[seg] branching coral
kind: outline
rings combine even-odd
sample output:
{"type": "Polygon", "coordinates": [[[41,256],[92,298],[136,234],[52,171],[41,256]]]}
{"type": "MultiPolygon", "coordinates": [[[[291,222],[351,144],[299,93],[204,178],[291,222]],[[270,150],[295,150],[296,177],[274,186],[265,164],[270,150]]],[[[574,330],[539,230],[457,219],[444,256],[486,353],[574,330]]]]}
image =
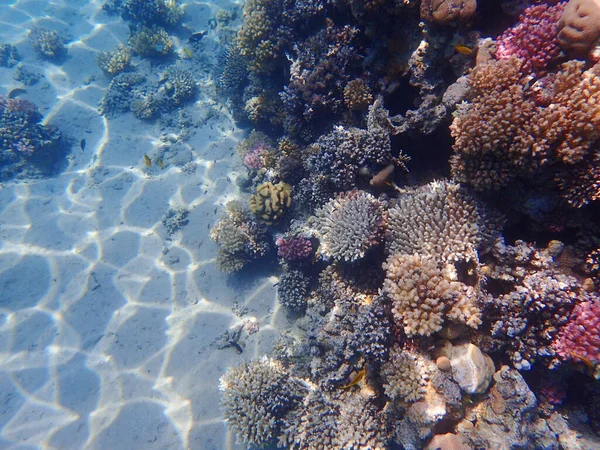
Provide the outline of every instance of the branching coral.
{"type": "Polygon", "coordinates": [[[560,3],[556,5],[541,4],[527,8],[519,19],[519,24],[505,31],[497,40],[497,47],[496,58],[501,59],[508,59],[515,56],[522,62],[522,73],[527,74],[532,73],[538,76],[542,76],[546,73],[548,66],[560,57],[561,51],[557,41],[558,29],[558,22],[567,3],[560,3]]]}
{"type": "Polygon", "coordinates": [[[433,364],[431,360],[418,353],[404,349],[397,345],[390,350],[389,359],[382,366],[381,373],[383,380],[383,387],[386,395],[391,401],[403,406],[422,399],[425,395],[425,390],[428,378],[433,369],[433,364]]]}
{"type": "Polygon", "coordinates": [[[156,57],[164,57],[171,53],[173,46],[173,42],[164,28],[154,25],[150,28],[143,26],[139,27],[135,33],[129,38],[129,43],[135,52],[143,56],[156,57]]]}
{"type": "Polygon", "coordinates": [[[124,0],[120,7],[121,15],[125,18],[149,26],[157,24],[172,26],[176,25],[182,17],[184,12],[177,0],[124,0]]]}
{"type": "Polygon", "coordinates": [[[35,50],[43,57],[49,59],[55,59],[65,55],[67,51],[63,40],[55,30],[51,30],[36,28],[31,30],[28,36],[35,50]]]}
{"type": "Polygon", "coordinates": [[[196,82],[193,75],[190,71],[181,68],[177,66],[170,66],[161,74],[160,79],[161,86],[159,93],[163,94],[166,98],[173,106],[177,106],[190,99],[195,95],[197,88],[196,82]]]}
{"type": "Polygon", "coordinates": [[[210,232],[211,237],[219,246],[216,263],[220,270],[229,273],[235,272],[240,270],[248,263],[254,259],[264,255],[268,251],[269,246],[265,236],[265,229],[251,219],[247,211],[239,204],[235,202],[228,202],[227,207],[226,216],[221,218],[213,227],[210,232]]]}
{"type": "Polygon", "coordinates": [[[110,75],[113,76],[124,71],[129,67],[131,59],[131,52],[128,47],[121,44],[112,52],[100,52],[97,58],[97,63],[101,70],[110,75]]]}
{"type": "Polygon", "coordinates": [[[327,257],[339,261],[353,262],[364,257],[369,250],[379,244],[383,235],[385,221],[383,216],[381,204],[370,194],[362,191],[354,190],[340,194],[315,212],[316,218],[316,227],[320,236],[320,252],[327,257]]]}
{"type": "Polygon", "coordinates": [[[400,195],[395,206],[390,209],[388,214],[387,247],[391,254],[400,253],[410,255],[417,253],[428,255],[433,255],[446,261],[478,259],[477,249],[483,244],[492,242],[498,231],[498,221],[491,216],[468,194],[457,184],[445,181],[436,181],[422,187],[407,189],[400,195]]]}
{"type": "Polygon", "coordinates": [[[279,279],[277,290],[278,297],[280,304],[292,311],[303,312],[306,308],[308,291],[310,279],[299,270],[295,269],[291,269],[283,272],[279,279]]]}
{"type": "Polygon", "coordinates": [[[313,247],[310,239],[298,236],[282,236],[275,241],[278,249],[278,256],[282,258],[287,262],[292,262],[306,260],[312,253],[313,247]]]}
{"type": "Polygon", "coordinates": [[[440,264],[433,257],[416,255],[392,255],[383,266],[386,271],[386,276],[383,287],[383,291],[392,302],[392,311],[397,322],[409,337],[416,335],[427,336],[441,330],[446,319],[459,323],[464,323],[473,328],[477,328],[481,323],[481,313],[478,305],[480,296],[476,288],[471,287],[457,281],[453,266],[440,264]]]}
{"type": "Polygon", "coordinates": [[[304,395],[304,387],[300,381],[290,376],[289,372],[277,361],[266,356],[258,360],[231,368],[220,378],[221,402],[228,425],[234,432],[239,442],[250,445],[260,447],[266,446],[276,438],[282,424],[282,420],[288,411],[294,408],[304,395]]]}

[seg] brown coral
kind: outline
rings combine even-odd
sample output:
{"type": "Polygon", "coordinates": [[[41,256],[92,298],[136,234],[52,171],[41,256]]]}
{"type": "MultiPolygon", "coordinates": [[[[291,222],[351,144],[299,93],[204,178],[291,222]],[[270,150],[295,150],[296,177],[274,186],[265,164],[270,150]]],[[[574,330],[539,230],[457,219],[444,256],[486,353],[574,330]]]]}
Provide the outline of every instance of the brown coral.
{"type": "Polygon", "coordinates": [[[477,0],[422,0],[421,5],[420,14],[422,19],[441,24],[449,24],[459,22],[467,22],[474,16],[477,6],[477,0]]]}
{"type": "Polygon", "coordinates": [[[390,257],[383,266],[386,271],[386,278],[384,282],[383,291],[393,301],[392,311],[397,322],[403,327],[406,334],[410,337],[415,335],[428,336],[441,330],[446,318],[459,323],[465,323],[473,328],[477,328],[481,323],[481,313],[478,306],[477,293],[475,289],[456,281],[456,274],[453,266],[440,264],[433,257],[414,255],[399,255],[390,257]]]}
{"type": "Polygon", "coordinates": [[[344,100],[347,107],[351,110],[366,110],[373,101],[373,97],[369,88],[362,79],[354,79],[349,82],[344,89],[344,100]]]}
{"type": "Polygon", "coordinates": [[[575,56],[582,57],[586,57],[593,46],[600,37],[600,0],[570,0],[565,9],[559,23],[559,30],[558,41],[563,50],[575,56]]]}
{"type": "Polygon", "coordinates": [[[270,225],[276,223],[291,206],[292,201],[291,192],[291,186],[285,183],[281,182],[274,184],[270,182],[265,182],[258,186],[255,194],[251,195],[249,202],[250,209],[259,219],[263,223],[270,225]]]}

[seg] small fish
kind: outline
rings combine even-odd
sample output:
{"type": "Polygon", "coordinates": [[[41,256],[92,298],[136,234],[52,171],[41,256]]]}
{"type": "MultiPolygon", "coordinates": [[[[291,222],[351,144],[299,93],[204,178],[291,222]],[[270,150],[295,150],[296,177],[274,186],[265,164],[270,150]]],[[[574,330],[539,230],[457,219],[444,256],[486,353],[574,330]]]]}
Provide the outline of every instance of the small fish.
{"type": "Polygon", "coordinates": [[[365,366],[363,369],[359,371],[352,381],[348,384],[344,386],[341,387],[341,389],[347,389],[358,384],[359,382],[365,378],[367,368],[365,366]]]}
{"type": "Polygon", "coordinates": [[[86,141],[85,139],[81,139],[80,144],[80,148],[81,146],[82,151],[84,151],[86,147],[86,141]]]}
{"type": "Polygon", "coordinates": [[[152,163],[152,162],[149,156],[145,154],[144,155],[144,160],[145,164],[147,167],[151,167],[152,163]]]}
{"type": "Polygon", "coordinates": [[[395,169],[395,164],[390,164],[384,168],[374,175],[370,181],[370,185],[377,188],[381,188],[385,185],[389,185],[388,180],[393,173],[395,169]]]}
{"type": "Polygon", "coordinates": [[[205,30],[203,31],[202,31],[194,33],[189,37],[188,42],[191,43],[195,43],[201,41],[203,37],[207,34],[207,31],[205,30]]]}
{"type": "Polygon", "coordinates": [[[594,363],[593,363],[587,358],[583,356],[572,351],[570,351],[571,356],[575,359],[579,359],[580,360],[588,367],[592,369],[596,368],[595,367],[594,363]]]}
{"type": "Polygon", "coordinates": [[[454,47],[457,52],[463,55],[470,55],[474,52],[473,51],[472,49],[468,47],[463,45],[458,44],[454,46],[454,47]]]}
{"type": "Polygon", "coordinates": [[[232,347],[234,347],[234,348],[238,354],[241,354],[243,352],[243,348],[236,342],[231,341],[229,342],[232,347]]]}
{"type": "Polygon", "coordinates": [[[163,161],[160,157],[157,157],[156,159],[156,163],[162,168],[160,169],[165,169],[165,165],[163,161]]]}
{"type": "Polygon", "coordinates": [[[193,57],[193,52],[188,48],[183,48],[182,51],[184,60],[185,59],[192,59],[193,57]]]}
{"type": "Polygon", "coordinates": [[[11,99],[15,98],[22,94],[26,94],[26,90],[21,88],[14,88],[16,89],[12,89],[7,95],[7,99],[11,99]]]}
{"type": "Polygon", "coordinates": [[[210,18],[208,22],[208,26],[210,29],[214,29],[216,28],[218,24],[216,19],[214,18],[210,18]]]}

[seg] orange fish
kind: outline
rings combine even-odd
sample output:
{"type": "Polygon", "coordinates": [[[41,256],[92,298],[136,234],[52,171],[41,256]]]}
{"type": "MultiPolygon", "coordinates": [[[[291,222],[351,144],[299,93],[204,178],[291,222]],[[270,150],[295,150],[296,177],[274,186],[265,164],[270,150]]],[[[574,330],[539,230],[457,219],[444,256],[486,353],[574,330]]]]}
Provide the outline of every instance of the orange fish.
{"type": "Polygon", "coordinates": [[[457,52],[463,55],[471,55],[473,52],[474,51],[470,48],[463,45],[456,44],[454,47],[457,52]]]}
{"type": "Polygon", "coordinates": [[[572,351],[570,351],[571,356],[575,359],[579,359],[580,360],[587,366],[592,369],[596,368],[595,367],[594,363],[593,363],[587,358],[583,356],[572,351]]]}
{"type": "Polygon", "coordinates": [[[367,368],[365,367],[357,373],[357,374],[354,378],[350,383],[346,385],[341,387],[341,389],[347,389],[358,384],[361,380],[365,378],[367,368]]]}

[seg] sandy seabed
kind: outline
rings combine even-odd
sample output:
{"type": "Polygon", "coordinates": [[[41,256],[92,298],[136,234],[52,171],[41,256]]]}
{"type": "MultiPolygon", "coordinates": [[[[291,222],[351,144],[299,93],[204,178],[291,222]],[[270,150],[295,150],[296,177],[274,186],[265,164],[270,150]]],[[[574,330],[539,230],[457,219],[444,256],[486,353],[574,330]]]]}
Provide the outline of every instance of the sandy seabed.
{"type": "MultiPolygon", "coordinates": [[[[0,42],[16,45],[25,68],[45,75],[21,97],[38,104],[47,124],[58,127],[70,145],[67,167],[52,179],[5,182],[0,187],[0,448],[113,449],[241,449],[227,431],[218,404],[218,381],[229,366],[271,351],[275,339],[288,323],[276,304],[273,274],[260,276],[259,271],[233,278],[220,273],[215,266],[216,247],[208,233],[226,202],[240,196],[234,178],[243,171],[234,147],[245,132],[236,128],[226,109],[203,94],[203,87],[211,84],[210,74],[199,74],[200,93],[194,103],[185,108],[192,120],[188,139],[181,142],[180,129],[140,121],[130,113],[108,120],[98,113],[98,104],[111,80],[95,65],[98,52],[110,50],[127,39],[129,29],[122,19],[102,12],[102,1],[0,1],[0,42]],[[58,65],[38,58],[26,36],[32,27],[49,28],[70,36],[67,58],[58,65]],[[216,345],[219,335],[243,324],[253,325],[242,335],[243,353],[216,345]],[[181,207],[189,209],[188,224],[171,235],[161,222],[168,209],[181,207]],[[145,167],[143,155],[162,156],[167,167],[145,167]]],[[[216,10],[233,6],[226,2],[212,4],[188,1],[184,23],[191,29],[204,29],[216,10]]],[[[13,78],[15,68],[0,70],[0,95],[23,86],[13,78]]],[[[149,64],[139,63],[137,71],[152,71],[149,64]]]]}

